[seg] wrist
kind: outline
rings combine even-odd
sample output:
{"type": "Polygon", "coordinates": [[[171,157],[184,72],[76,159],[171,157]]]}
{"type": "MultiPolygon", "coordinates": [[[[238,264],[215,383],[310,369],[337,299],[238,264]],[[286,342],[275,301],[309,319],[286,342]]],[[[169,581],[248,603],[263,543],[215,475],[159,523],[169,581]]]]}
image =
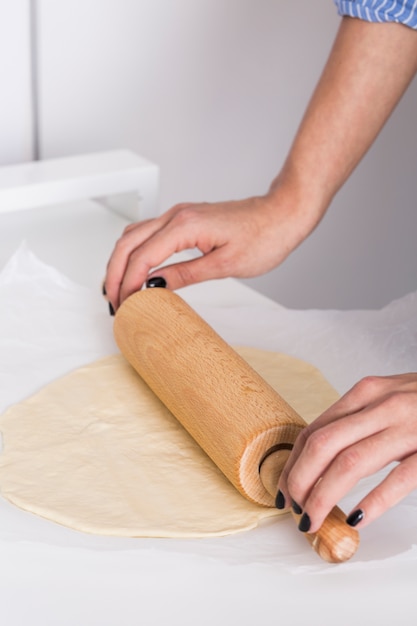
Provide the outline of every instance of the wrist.
{"type": "Polygon", "coordinates": [[[288,219],[297,223],[300,242],[317,226],[327,209],[332,199],[332,195],[321,181],[316,178],[301,174],[288,160],[283,169],[273,181],[266,195],[267,200],[271,207],[279,207],[281,213],[286,211],[288,219]]]}

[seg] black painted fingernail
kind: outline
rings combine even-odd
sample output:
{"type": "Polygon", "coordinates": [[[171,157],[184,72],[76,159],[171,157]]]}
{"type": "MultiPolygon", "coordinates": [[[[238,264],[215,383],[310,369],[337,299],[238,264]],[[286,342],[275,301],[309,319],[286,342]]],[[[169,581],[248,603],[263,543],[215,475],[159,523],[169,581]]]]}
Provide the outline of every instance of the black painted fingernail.
{"type": "Polygon", "coordinates": [[[346,522],[349,526],[355,527],[359,522],[363,520],[364,516],[364,512],[360,509],[354,511],[347,517],[346,522]]]}
{"type": "Polygon", "coordinates": [[[307,513],[304,513],[301,518],[298,528],[301,532],[308,532],[311,526],[311,521],[307,513]]]}
{"type": "Polygon", "coordinates": [[[106,296],[107,294],[105,284],[103,281],[102,288],[102,292],[103,296],[106,296]]]}
{"type": "Polygon", "coordinates": [[[162,277],[151,277],[146,283],[146,287],[149,288],[166,288],[167,282],[166,284],[166,280],[162,277]]]}
{"type": "Polygon", "coordinates": [[[294,513],[298,515],[302,514],[302,509],[293,499],[292,502],[292,509],[294,513]]]}
{"type": "Polygon", "coordinates": [[[109,304],[109,312],[111,316],[114,316],[115,314],[114,308],[113,307],[111,303],[112,302],[107,303],[109,304]]]}
{"type": "Polygon", "coordinates": [[[281,510],[285,508],[285,498],[283,493],[279,490],[276,497],[275,504],[276,508],[281,510]]]}

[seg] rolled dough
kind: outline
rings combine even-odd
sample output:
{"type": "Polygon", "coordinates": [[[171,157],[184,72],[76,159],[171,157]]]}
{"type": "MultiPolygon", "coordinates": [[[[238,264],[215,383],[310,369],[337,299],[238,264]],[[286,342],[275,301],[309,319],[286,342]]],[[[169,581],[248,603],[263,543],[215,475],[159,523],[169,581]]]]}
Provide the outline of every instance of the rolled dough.
{"type": "MultiPolygon", "coordinates": [[[[7,410],[0,418],[0,429],[3,435],[3,452],[0,458],[0,492],[8,500],[23,509],[63,525],[88,533],[136,537],[197,537],[223,535],[253,528],[264,518],[280,514],[276,509],[270,509],[251,503],[240,495],[141,379],[121,355],[114,355],[77,370],[50,384],[33,396],[7,410]]],[[[248,348],[236,348],[242,357],[269,382],[306,421],[311,421],[337,399],[338,395],[316,368],[302,361],[285,355],[248,348]]]]}

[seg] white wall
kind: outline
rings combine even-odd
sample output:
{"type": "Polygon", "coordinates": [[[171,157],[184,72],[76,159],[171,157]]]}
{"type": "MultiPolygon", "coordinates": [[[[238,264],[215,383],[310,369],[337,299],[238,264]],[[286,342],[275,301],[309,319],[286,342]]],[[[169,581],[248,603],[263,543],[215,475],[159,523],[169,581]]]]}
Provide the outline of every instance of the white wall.
{"type": "Polygon", "coordinates": [[[32,133],[31,73],[30,40],[30,7],[29,0],[0,0],[0,84],[1,88],[0,107],[0,165],[6,165],[31,160],[33,156],[32,133]]]}
{"type": "MultiPolygon", "coordinates": [[[[331,0],[299,1],[255,0],[38,0],[40,15],[40,105],[41,154],[44,158],[110,148],[129,147],[160,164],[162,173],[161,210],[183,200],[226,200],[264,192],[281,166],[301,116],[331,46],[339,19],[331,0]]],[[[417,148],[414,86],[359,170],[355,173],[316,232],[278,270],[248,283],[288,306],[352,308],[377,307],[416,288],[417,248],[415,241],[417,214],[415,209],[417,148]]]]}

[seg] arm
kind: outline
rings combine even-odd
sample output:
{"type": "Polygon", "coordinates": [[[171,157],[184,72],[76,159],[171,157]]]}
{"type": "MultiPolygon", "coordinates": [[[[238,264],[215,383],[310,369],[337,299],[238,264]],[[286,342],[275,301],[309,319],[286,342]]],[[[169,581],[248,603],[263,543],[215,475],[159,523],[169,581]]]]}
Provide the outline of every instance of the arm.
{"type": "Polygon", "coordinates": [[[115,309],[129,295],[140,288],[147,279],[155,274],[164,276],[169,288],[174,289],[196,282],[228,276],[247,277],[261,274],[280,264],[317,225],[335,194],[367,151],[407,87],[416,70],[417,48],[417,32],[397,24],[374,24],[343,17],[329,60],[306,112],[285,164],[266,195],[237,202],[192,204],[177,205],[158,218],[129,226],[117,243],[109,262],[105,283],[108,297],[115,309]],[[197,247],[203,254],[197,259],[168,267],[156,272],[151,270],[176,252],[197,247]]]}
{"type": "MultiPolygon", "coordinates": [[[[344,17],[331,53],[304,117],[284,168],[284,177],[289,178],[302,192],[303,198],[313,198],[320,214],[324,212],[335,194],[352,172],[374,141],[417,71],[417,32],[401,25],[392,23],[377,24],[344,17]]],[[[279,187],[280,177],[272,185],[279,187]]]]}
{"type": "MultiPolygon", "coordinates": [[[[281,504],[295,502],[303,509],[304,515],[300,530],[315,532],[331,509],[359,479],[377,471],[394,461],[400,462],[381,484],[371,491],[352,511],[349,523],[364,527],[417,487],[417,373],[383,378],[370,377],[361,381],[338,402],[307,428],[297,442],[280,480],[281,504]]],[[[310,104],[284,168],[284,175],[294,181],[299,188],[304,185],[304,197],[313,197],[323,212],[370,146],[404,92],[417,69],[417,32],[397,24],[372,24],[345,17],[325,70],[310,104]]],[[[275,184],[278,191],[280,182],[279,176],[275,184]]]]}

